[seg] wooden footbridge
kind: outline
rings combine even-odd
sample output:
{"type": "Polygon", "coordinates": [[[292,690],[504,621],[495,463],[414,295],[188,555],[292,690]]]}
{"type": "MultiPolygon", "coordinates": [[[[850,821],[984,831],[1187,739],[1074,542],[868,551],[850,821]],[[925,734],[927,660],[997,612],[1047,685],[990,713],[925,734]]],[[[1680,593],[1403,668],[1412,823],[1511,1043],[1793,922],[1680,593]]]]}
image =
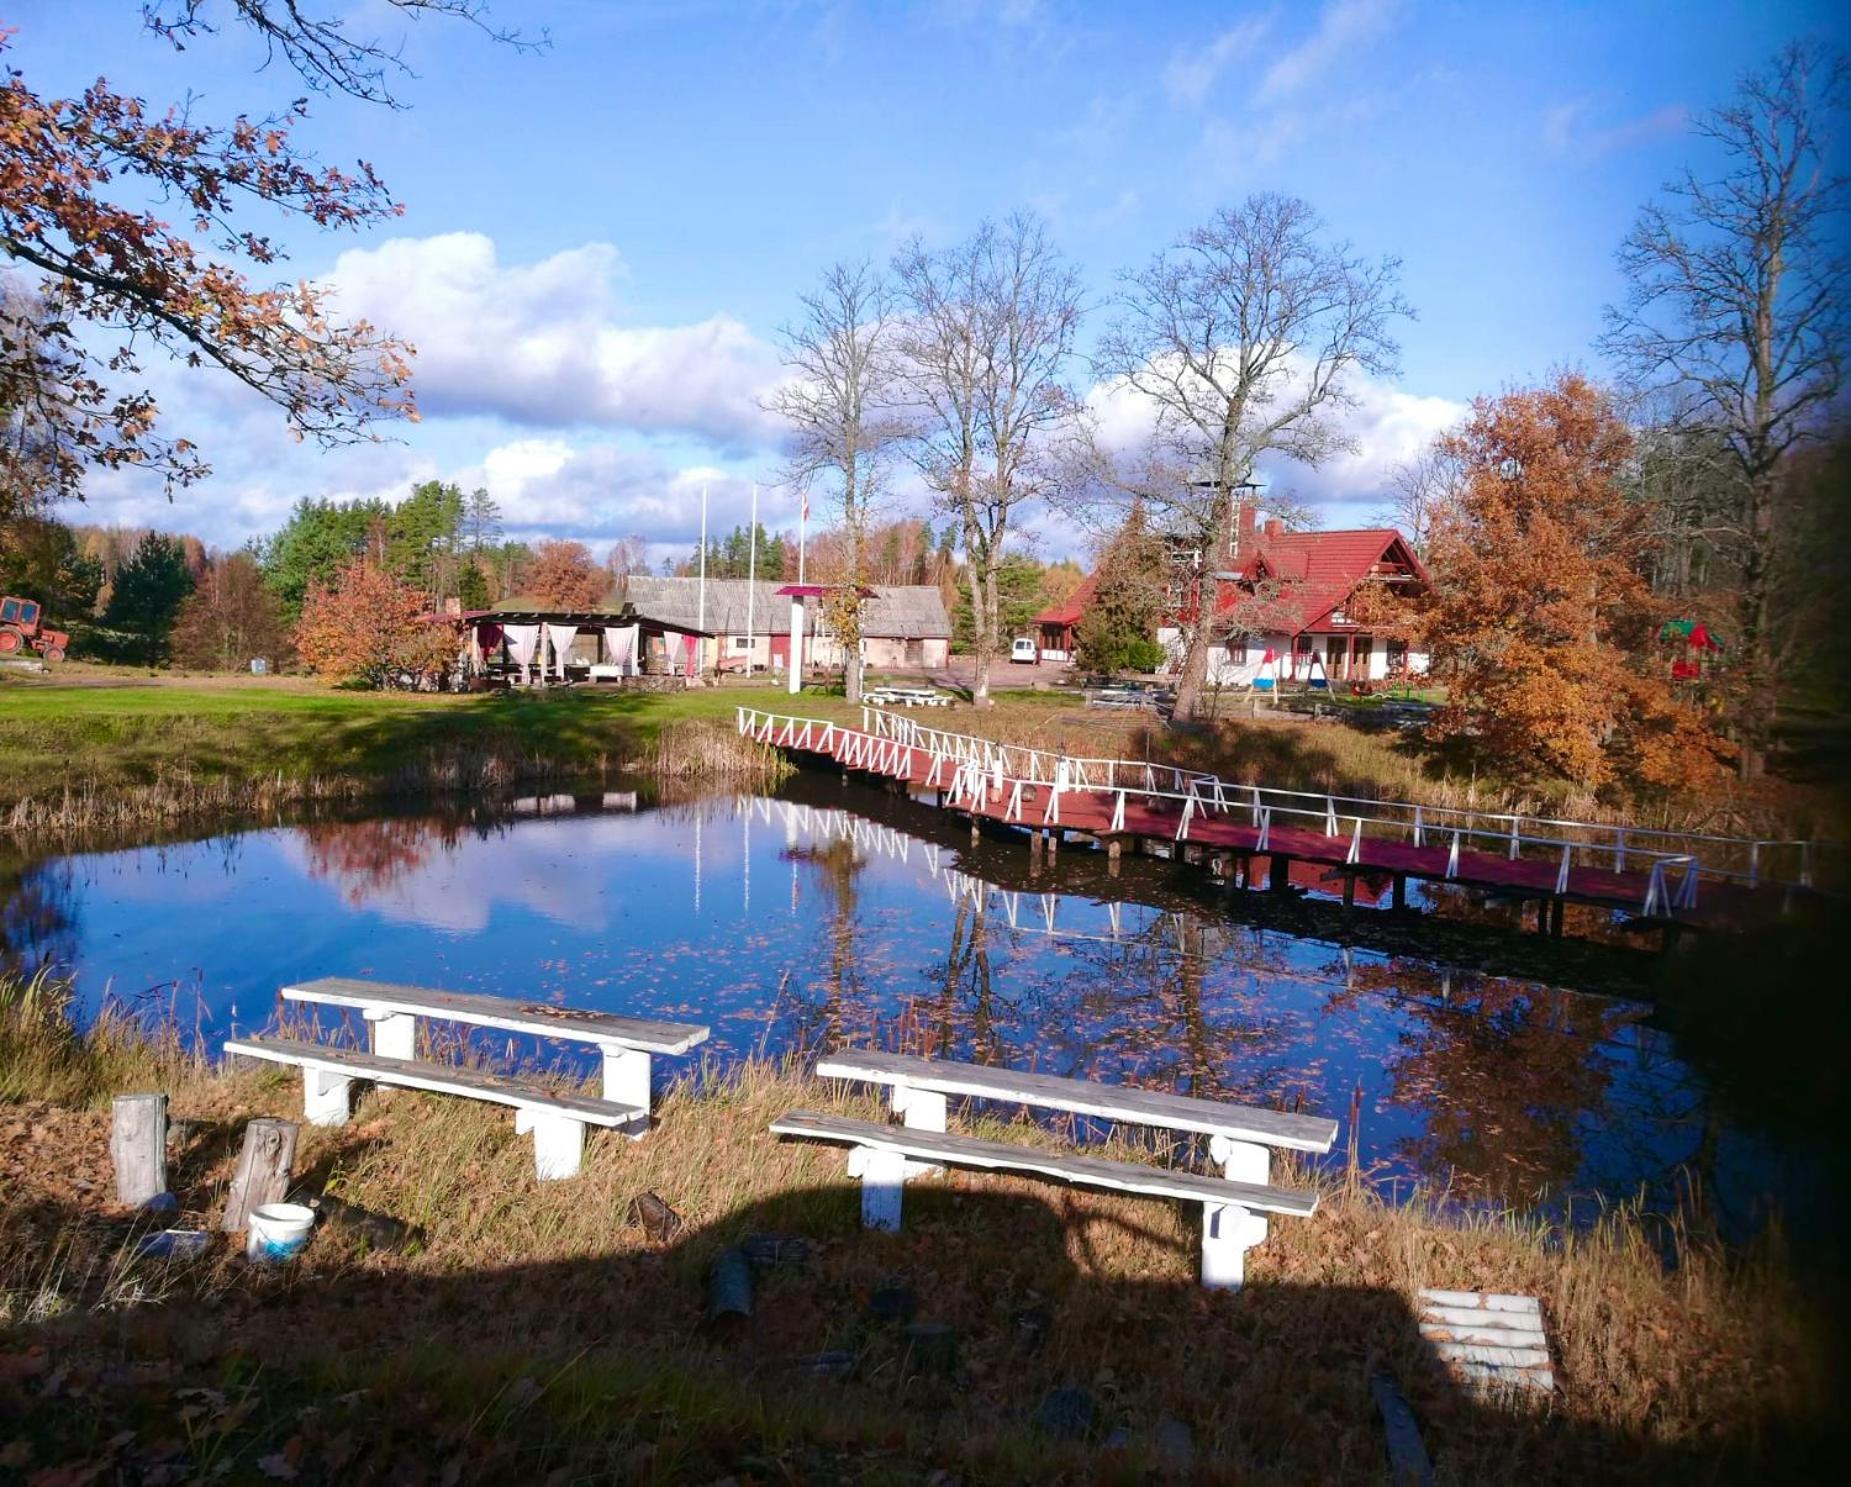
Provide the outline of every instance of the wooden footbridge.
{"type": "Polygon", "coordinates": [[[1537,903],[1537,927],[1559,935],[1566,903],[1589,904],[1669,927],[1723,926],[1776,915],[1794,894],[1811,890],[1817,849],[1813,843],[1724,837],[1277,789],[1149,762],[1079,757],[947,731],[876,709],[863,709],[861,727],[740,707],[736,717],[740,734],[790,753],[831,760],[842,768],[936,797],[939,806],[969,818],[974,837],[986,822],[1025,830],[1032,851],[1054,851],[1068,836],[1096,842],[1114,857],[1126,849],[1202,863],[1218,876],[1254,886],[1263,860],[1267,887],[1284,890],[1294,861],[1333,872],[1347,904],[1359,883],[1392,885],[1393,903],[1404,907],[1409,880],[1454,885],[1501,898],[1537,903]]]}

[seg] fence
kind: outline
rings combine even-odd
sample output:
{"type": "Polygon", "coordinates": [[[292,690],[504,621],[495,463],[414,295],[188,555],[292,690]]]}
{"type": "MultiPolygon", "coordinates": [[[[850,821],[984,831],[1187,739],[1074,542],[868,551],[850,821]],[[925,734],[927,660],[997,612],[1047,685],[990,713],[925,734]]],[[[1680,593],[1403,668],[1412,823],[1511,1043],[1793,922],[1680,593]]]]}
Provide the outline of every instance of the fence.
{"type": "Polygon", "coordinates": [[[1174,839],[1186,842],[1196,820],[1242,814],[1260,834],[1256,851],[1266,851],[1274,822],[1313,821],[1327,838],[1347,837],[1346,863],[1359,862],[1364,840],[1394,840],[1447,849],[1445,879],[1457,877],[1461,850],[1498,853],[1510,860],[1545,858],[1557,867],[1556,892],[1566,894],[1574,867],[1644,874],[1647,912],[1695,908],[1699,880],[1811,886],[1817,845],[1806,841],[1748,839],[1239,784],[1209,773],[1152,762],[1077,756],[953,732],[904,716],[864,707],[861,728],[739,707],[739,731],[771,746],[829,754],[848,768],[921,781],[926,787],[942,790],[951,806],[1002,801],[1004,820],[1025,825],[1059,826],[1062,795],[1082,791],[1111,797],[1111,832],[1124,831],[1130,802],[1175,813],[1174,839]],[[1035,812],[1028,792],[1046,790],[1035,812]]]}

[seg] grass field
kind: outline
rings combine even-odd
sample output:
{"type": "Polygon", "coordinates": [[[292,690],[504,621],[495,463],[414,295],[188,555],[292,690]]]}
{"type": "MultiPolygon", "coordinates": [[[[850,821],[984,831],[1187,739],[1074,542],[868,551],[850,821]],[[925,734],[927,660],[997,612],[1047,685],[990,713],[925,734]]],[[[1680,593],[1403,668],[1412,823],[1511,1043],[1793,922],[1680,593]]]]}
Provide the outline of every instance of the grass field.
{"type": "MultiPolygon", "coordinates": [[[[96,1480],[591,1481],[1149,1481],[1162,1420],[1186,1425],[1196,1462],[1168,1476],[1198,1481],[1378,1482],[1384,1457],[1368,1377],[1386,1364],[1412,1400],[1443,1483],[1782,1479],[1815,1445],[1824,1385],[1820,1312],[1786,1282],[1778,1248],[1731,1257],[1686,1224],[1651,1225],[1622,1208],[1579,1233],[1516,1218],[1466,1217],[1424,1200],[1392,1207],[1340,1172],[1320,1178],[1321,1210],[1308,1220],[1275,1220],[1239,1295],[1207,1295],[1195,1284],[1197,1216],[1185,1206],[962,1172],[911,1185],[901,1235],[864,1232],[840,1150],[773,1140],[768,1121],[794,1107],[880,1117],[874,1098],[768,1064],[668,1095],[646,1141],[594,1134],[580,1178],[541,1185],[506,1110],[398,1090],[367,1096],[349,1127],[302,1128],[295,1169],[301,1187],[415,1227],[411,1243],[385,1245],[368,1219],[329,1224],[289,1273],[252,1272],[229,1248],[189,1263],[134,1258],[149,1223],[111,1204],[107,1101],[114,1090],[166,1088],[178,1126],[169,1161],[183,1226],[208,1226],[221,1205],[244,1121],[257,1114],[299,1116],[300,1078],[284,1070],[219,1072],[122,1022],[75,1039],[56,983],[0,982],[0,1436],[11,1440],[0,1470],[105,1473],[96,1480]],[[1410,1321],[1414,1290],[1433,1285],[1541,1296],[1560,1387],[1549,1406],[1470,1395],[1429,1365],[1410,1321]],[[751,1233],[798,1236],[806,1255],[759,1274],[752,1323],[718,1335],[704,1321],[705,1271],[716,1250],[751,1233]],[[916,1366],[899,1323],[876,1315],[872,1293],[896,1284],[915,1296],[918,1320],[952,1327],[957,1349],[949,1372],[916,1366]],[[1088,1391],[1094,1419],[1071,1440],[1036,1426],[1040,1401],[1062,1386],[1088,1391]],[[659,1194],[686,1222],[674,1239],[653,1242],[625,1214],[642,1192],[659,1194]]],[[[1054,1131],[985,1117],[965,1129],[1018,1141],[1060,1143],[1054,1131]]],[[[1148,1161],[1167,1154],[1121,1145],[1116,1154],[1148,1161]]]]}
{"type": "Polygon", "coordinates": [[[114,684],[91,677],[72,685],[10,683],[0,686],[0,819],[23,831],[122,827],[269,808],[304,800],[361,798],[448,789],[477,790],[533,779],[602,776],[630,767],[738,778],[767,768],[759,752],[727,745],[733,709],[744,692],[639,693],[588,690],[452,695],[336,691],[284,680],[114,684]]]}

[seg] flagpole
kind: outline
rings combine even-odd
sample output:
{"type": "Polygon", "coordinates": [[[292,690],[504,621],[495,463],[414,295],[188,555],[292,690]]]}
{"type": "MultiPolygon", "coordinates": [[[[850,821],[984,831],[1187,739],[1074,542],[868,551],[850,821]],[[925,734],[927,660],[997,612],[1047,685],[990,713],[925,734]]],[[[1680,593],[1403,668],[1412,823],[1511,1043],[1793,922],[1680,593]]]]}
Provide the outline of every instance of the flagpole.
{"type": "Polygon", "coordinates": [[[798,585],[805,583],[805,535],[807,524],[808,500],[807,491],[800,496],[800,528],[798,585]]]}
{"type": "Polygon", "coordinates": [[[699,557],[698,611],[697,628],[704,633],[697,641],[697,646],[704,654],[705,634],[705,606],[707,550],[708,486],[704,480],[702,490],[702,498],[699,557]]]}
{"type": "Polygon", "coordinates": [[[746,665],[746,674],[750,676],[755,654],[755,632],[754,628],[755,612],[757,510],[758,490],[756,480],[752,484],[749,544],[748,598],[747,630],[748,646],[746,665]]]}

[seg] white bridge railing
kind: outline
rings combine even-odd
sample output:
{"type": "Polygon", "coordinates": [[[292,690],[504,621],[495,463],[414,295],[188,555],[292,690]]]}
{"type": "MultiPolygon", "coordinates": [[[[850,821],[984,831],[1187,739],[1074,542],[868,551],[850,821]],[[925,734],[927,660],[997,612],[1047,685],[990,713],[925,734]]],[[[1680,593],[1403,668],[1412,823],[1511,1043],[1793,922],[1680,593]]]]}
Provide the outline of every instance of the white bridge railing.
{"type": "Polygon", "coordinates": [[[1062,796],[1077,791],[1110,798],[1110,832],[1125,831],[1127,804],[1175,813],[1174,840],[1186,843],[1193,823],[1205,817],[1244,816],[1259,832],[1258,851],[1266,851],[1274,825],[1314,823],[1325,836],[1346,838],[1345,862],[1358,863],[1365,838],[1446,848],[1445,879],[1458,877],[1461,850],[1494,852],[1511,860],[1544,858],[1556,865],[1555,893],[1568,893],[1571,869],[1594,869],[1647,875],[1644,904],[1648,914],[1695,907],[1699,878],[1810,885],[1813,844],[1703,835],[1238,784],[1208,773],[1149,762],[1075,756],[945,730],[879,709],[863,708],[861,727],[738,707],[738,731],[769,746],[829,754],[848,768],[910,779],[919,774],[925,787],[945,791],[948,806],[1002,805],[1003,820],[1028,826],[1059,826],[1062,796]],[[1793,877],[1777,876],[1773,869],[1791,861],[1793,877]]]}

